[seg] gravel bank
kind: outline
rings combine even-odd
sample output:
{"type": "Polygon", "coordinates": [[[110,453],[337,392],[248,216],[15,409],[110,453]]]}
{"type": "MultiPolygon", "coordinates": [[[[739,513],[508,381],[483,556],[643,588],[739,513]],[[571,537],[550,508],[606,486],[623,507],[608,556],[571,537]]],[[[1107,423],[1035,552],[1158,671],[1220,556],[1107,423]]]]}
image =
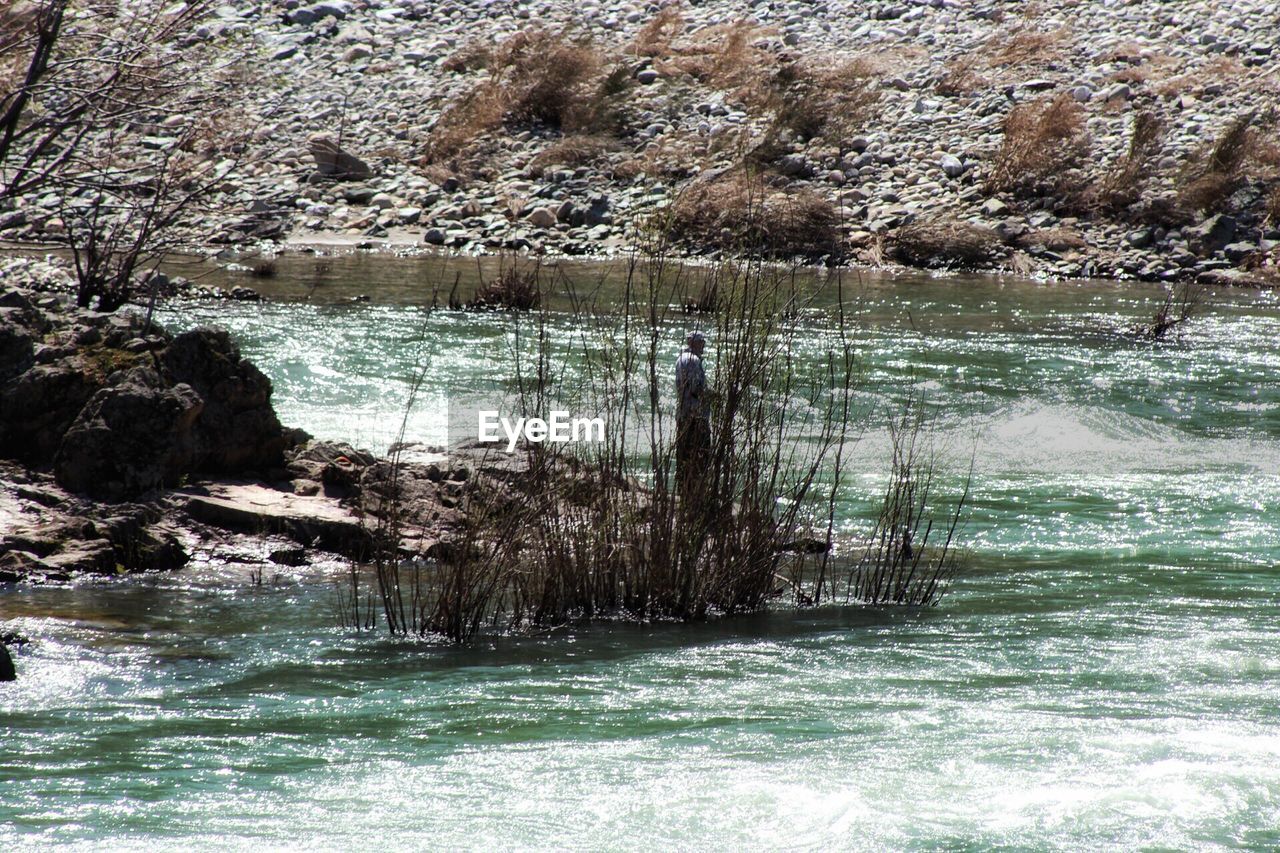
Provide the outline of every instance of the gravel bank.
{"type": "MultiPolygon", "coordinates": [[[[461,252],[613,253],[656,231],[691,193],[737,174],[760,182],[760,218],[785,220],[789,198],[829,206],[816,226],[832,232],[799,248],[808,260],[994,268],[1057,277],[1131,277],[1152,280],[1264,281],[1275,275],[1280,233],[1280,155],[1274,124],[1280,89],[1280,12],[1273,3],[1007,2],[707,2],[663,13],[660,4],[374,0],[307,4],[229,0],[197,35],[205,39],[249,40],[258,56],[244,120],[259,123],[261,154],[227,180],[215,202],[220,216],[199,231],[215,244],[331,243],[340,236],[370,247],[410,245],[461,252]],[[458,103],[523,81],[521,67],[494,59],[513,36],[539,27],[589,52],[594,70],[552,79],[564,87],[608,91],[609,121],[583,121],[502,103],[497,120],[458,122],[458,103]],[[1015,161],[1006,144],[1010,114],[1020,109],[1042,133],[1028,137],[1040,164],[1015,161]],[[1221,175],[1214,171],[1213,147],[1238,120],[1248,145],[1221,175]],[[836,113],[815,125],[782,113],[813,102],[836,113]],[[1056,100],[1069,126],[1063,131],[1034,124],[1056,100]],[[1149,146],[1131,145],[1139,115],[1157,129],[1149,146]],[[465,138],[442,157],[442,136],[460,125],[465,138]],[[868,88],[871,104],[849,101],[852,82],[868,88]],[[1192,191],[1207,179],[1216,190],[1207,197],[1192,191]]],[[[713,255],[754,230],[740,220],[697,209],[692,217],[711,224],[679,233],[683,253],[713,255]]],[[[17,213],[0,214],[0,235],[36,240],[58,225],[37,198],[17,213]]],[[[774,254],[792,254],[781,239],[774,254]]]]}

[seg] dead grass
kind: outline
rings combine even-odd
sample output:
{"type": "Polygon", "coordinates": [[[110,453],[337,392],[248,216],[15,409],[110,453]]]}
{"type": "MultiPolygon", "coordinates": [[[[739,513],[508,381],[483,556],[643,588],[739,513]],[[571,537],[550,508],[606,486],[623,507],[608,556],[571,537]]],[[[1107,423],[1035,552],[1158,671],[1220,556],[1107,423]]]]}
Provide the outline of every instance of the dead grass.
{"type": "Polygon", "coordinates": [[[955,219],[941,219],[925,222],[915,222],[897,229],[891,238],[890,253],[897,260],[914,266],[927,267],[956,267],[969,268],[987,265],[1005,252],[1002,240],[994,229],[955,219]]]}
{"type": "Polygon", "coordinates": [[[481,62],[490,74],[444,110],[431,131],[422,152],[424,164],[465,160],[481,140],[503,125],[540,125],[573,133],[598,133],[615,129],[619,121],[616,102],[627,86],[626,68],[611,67],[606,56],[590,40],[563,30],[555,31],[534,28],[517,33],[498,46],[460,50],[455,66],[462,69],[481,62]]]}
{"type": "Polygon", "coordinates": [[[1017,239],[1016,244],[1021,247],[1041,246],[1053,252],[1075,251],[1087,248],[1088,244],[1082,233],[1077,230],[1062,226],[1030,231],[1017,239]]]}
{"type": "Polygon", "coordinates": [[[836,251],[839,240],[839,219],[834,207],[828,200],[809,190],[786,190],[772,187],[761,176],[754,176],[741,169],[734,169],[713,177],[695,180],[677,198],[671,209],[668,227],[672,237],[696,245],[738,251],[755,251],[775,257],[819,256],[836,251]]]}
{"type": "Polygon", "coordinates": [[[1190,165],[1186,173],[1184,185],[1179,194],[1178,205],[1188,211],[1213,212],[1221,209],[1246,178],[1245,168],[1255,144],[1253,125],[1257,114],[1252,112],[1239,116],[1229,123],[1208,151],[1190,165]]]}
{"type": "Polygon", "coordinates": [[[1160,97],[1177,97],[1186,93],[1202,93],[1205,87],[1211,86],[1227,91],[1236,91],[1246,87],[1253,91],[1280,91],[1280,84],[1275,75],[1262,68],[1250,68],[1234,56],[1216,55],[1195,67],[1153,83],[1152,88],[1160,97]]]}
{"type": "Polygon", "coordinates": [[[608,164],[608,154],[620,150],[620,143],[616,138],[602,134],[571,134],[554,141],[535,156],[528,166],[528,171],[532,174],[541,176],[554,166],[564,166],[572,168],[583,166],[604,166],[608,164]]]}
{"type": "Polygon", "coordinates": [[[1004,24],[994,33],[972,49],[948,62],[936,85],[938,93],[950,97],[974,94],[1000,80],[1004,71],[1028,72],[1044,67],[1063,58],[1073,41],[1073,32],[1067,27],[1045,28],[1036,21],[1041,11],[1032,4],[1024,4],[1015,23],[1004,24]]]}
{"type": "Polygon", "coordinates": [[[935,84],[935,92],[946,97],[957,97],[973,95],[989,85],[989,79],[979,71],[979,65],[971,55],[966,54],[945,64],[942,73],[935,84]]]}
{"type": "Polygon", "coordinates": [[[1071,29],[1064,27],[1048,30],[1042,29],[1029,20],[1023,22],[1004,33],[997,33],[985,41],[975,53],[980,60],[992,68],[1013,68],[1042,67],[1062,57],[1072,38],[1071,29]]]}
{"type": "Polygon", "coordinates": [[[1129,143],[1125,153],[1104,176],[1080,193],[1075,204],[1076,208],[1093,213],[1114,213],[1138,201],[1145,181],[1154,171],[1154,161],[1163,146],[1163,122],[1151,111],[1142,111],[1134,115],[1129,143]]]}
{"type": "Polygon", "coordinates": [[[479,41],[474,41],[460,48],[447,58],[442,65],[443,70],[454,73],[464,73],[476,71],[488,67],[493,55],[492,45],[479,41]]]}
{"type": "Polygon", "coordinates": [[[628,172],[643,173],[652,178],[671,181],[680,181],[698,174],[713,162],[712,149],[705,138],[682,130],[664,134],[658,139],[650,143],[628,163],[614,169],[615,176],[626,177],[628,172]]]}
{"type": "Polygon", "coordinates": [[[860,60],[833,61],[816,58],[782,64],[775,73],[767,98],[767,105],[775,113],[775,128],[789,132],[805,142],[820,136],[836,145],[862,129],[871,119],[880,100],[879,81],[866,63],[860,60]]]}
{"type": "Polygon", "coordinates": [[[529,30],[518,33],[503,44],[490,67],[504,80],[508,103],[508,114],[519,121],[538,121],[553,127],[586,127],[591,123],[595,106],[592,97],[592,83],[597,83],[603,57],[588,40],[572,37],[566,33],[543,30],[529,30]]]}
{"type": "Polygon", "coordinates": [[[672,42],[684,32],[685,21],[678,7],[668,6],[657,13],[651,21],[641,28],[628,51],[638,57],[670,57],[672,42]]]}
{"type": "Polygon", "coordinates": [[[448,106],[442,113],[428,135],[423,151],[423,161],[425,165],[436,165],[459,159],[474,148],[477,139],[501,126],[506,110],[505,100],[499,86],[490,80],[478,85],[448,106]]]}
{"type": "Polygon", "coordinates": [[[1016,106],[1006,118],[1003,129],[1004,138],[989,180],[989,190],[1024,194],[1032,194],[1048,187],[1059,190],[1069,187],[1073,177],[1071,172],[1088,151],[1082,107],[1068,94],[1064,93],[1050,99],[1041,99],[1016,106]]]}
{"type": "Polygon", "coordinates": [[[756,83],[776,65],[776,56],[757,44],[776,32],[751,21],[740,20],[732,23],[715,25],[696,31],[685,44],[668,44],[668,56],[655,59],[654,68],[666,77],[687,74],[703,84],[725,91],[737,91],[756,83]]]}

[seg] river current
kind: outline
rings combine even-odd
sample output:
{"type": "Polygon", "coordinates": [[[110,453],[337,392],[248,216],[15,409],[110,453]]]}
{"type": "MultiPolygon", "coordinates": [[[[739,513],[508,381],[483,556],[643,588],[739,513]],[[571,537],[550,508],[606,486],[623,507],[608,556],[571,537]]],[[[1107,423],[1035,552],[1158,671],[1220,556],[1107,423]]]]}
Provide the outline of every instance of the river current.
{"type": "MultiPolygon", "coordinates": [[[[331,564],[271,569],[257,586],[247,564],[204,558],[176,574],[0,592],[0,623],[34,639],[16,655],[21,681],[0,686],[0,848],[222,849],[412,847],[617,849],[1274,848],[1280,844],[1280,306],[1270,293],[1211,291],[1199,315],[1162,343],[1137,342],[1124,331],[1153,313],[1163,291],[1136,283],[1052,283],[986,278],[908,276],[858,280],[855,293],[866,412],[907,388],[925,389],[946,443],[975,464],[965,570],[939,606],[920,611],[835,608],[765,614],[704,625],[596,625],[534,638],[488,638],[466,649],[348,634],[336,625],[331,564]]],[[[429,365],[407,435],[429,443],[445,439],[441,412],[452,393],[505,379],[509,316],[424,310],[422,260],[298,259],[265,288],[276,301],[171,305],[160,318],[172,330],[219,322],[271,378],[283,422],[382,451],[395,436],[417,365],[429,365]]],[[[885,472],[885,433],[869,415],[840,504],[842,530],[865,526],[885,472]]],[[[798,357],[817,357],[830,302],[817,301],[798,357]]],[[[567,336],[575,321],[564,313],[551,326],[567,336]]]]}

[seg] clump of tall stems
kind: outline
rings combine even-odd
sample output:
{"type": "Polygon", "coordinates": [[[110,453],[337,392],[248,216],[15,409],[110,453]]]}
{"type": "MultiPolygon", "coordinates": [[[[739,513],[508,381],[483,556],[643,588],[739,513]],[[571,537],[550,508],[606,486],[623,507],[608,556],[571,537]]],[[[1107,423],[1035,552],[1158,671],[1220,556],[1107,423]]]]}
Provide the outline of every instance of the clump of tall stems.
{"type": "Polygon", "coordinates": [[[804,607],[830,601],[923,605],[937,602],[956,569],[955,539],[965,498],[948,514],[935,513],[933,453],[918,439],[924,419],[914,407],[894,422],[891,483],[873,534],[836,537],[837,504],[860,419],[855,416],[858,370],[848,299],[838,279],[835,308],[815,309],[790,271],[749,258],[701,271],[670,262],[661,247],[630,260],[619,303],[604,305],[600,293],[568,290],[571,324],[547,308],[508,316],[513,368],[503,412],[547,419],[555,409],[604,420],[604,440],[574,444],[524,443],[515,466],[502,448],[458,450],[471,469],[462,498],[465,519],[460,537],[428,559],[402,557],[394,507],[380,527],[371,583],[364,592],[355,568],[343,596],[344,625],[372,628],[381,612],[391,633],[467,640],[481,631],[542,631],[585,620],[693,621],[760,610],[776,599],[804,607]],[[710,342],[711,444],[699,467],[677,476],[672,366],[691,294],[715,291],[715,310],[696,318],[710,342]]]}
{"type": "Polygon", "coordinates": [[[969,494],[970,478],[965,480],[961,494],[948,514],[938,514],[934,494],[938,458],[932,445],[922,398],[909,398],[899,417],[889,425],[892,456],[890,478],[869,544],[852,567],[845,598],[875,604],[924,605],[936,603],[948,587],[957,570],[959,561],[956,536],[969,494]]]}

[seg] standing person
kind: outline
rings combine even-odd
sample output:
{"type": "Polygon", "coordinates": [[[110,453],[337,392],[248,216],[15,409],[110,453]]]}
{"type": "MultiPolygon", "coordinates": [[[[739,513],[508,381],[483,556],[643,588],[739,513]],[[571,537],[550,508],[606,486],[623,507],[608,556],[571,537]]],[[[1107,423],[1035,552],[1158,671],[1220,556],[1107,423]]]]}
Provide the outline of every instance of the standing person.
{"type": "Polygon", "coordinates": [[[693,331],[687,336],[685,349],[681,353],[675,365],[675,376],[677,399],[676,470],[677,491],[683,494],[690,483],[696,481],[709,456],[711,441],[706,377],[702,357],[705,347],[705,337],[701,332],[693,331]]]}

